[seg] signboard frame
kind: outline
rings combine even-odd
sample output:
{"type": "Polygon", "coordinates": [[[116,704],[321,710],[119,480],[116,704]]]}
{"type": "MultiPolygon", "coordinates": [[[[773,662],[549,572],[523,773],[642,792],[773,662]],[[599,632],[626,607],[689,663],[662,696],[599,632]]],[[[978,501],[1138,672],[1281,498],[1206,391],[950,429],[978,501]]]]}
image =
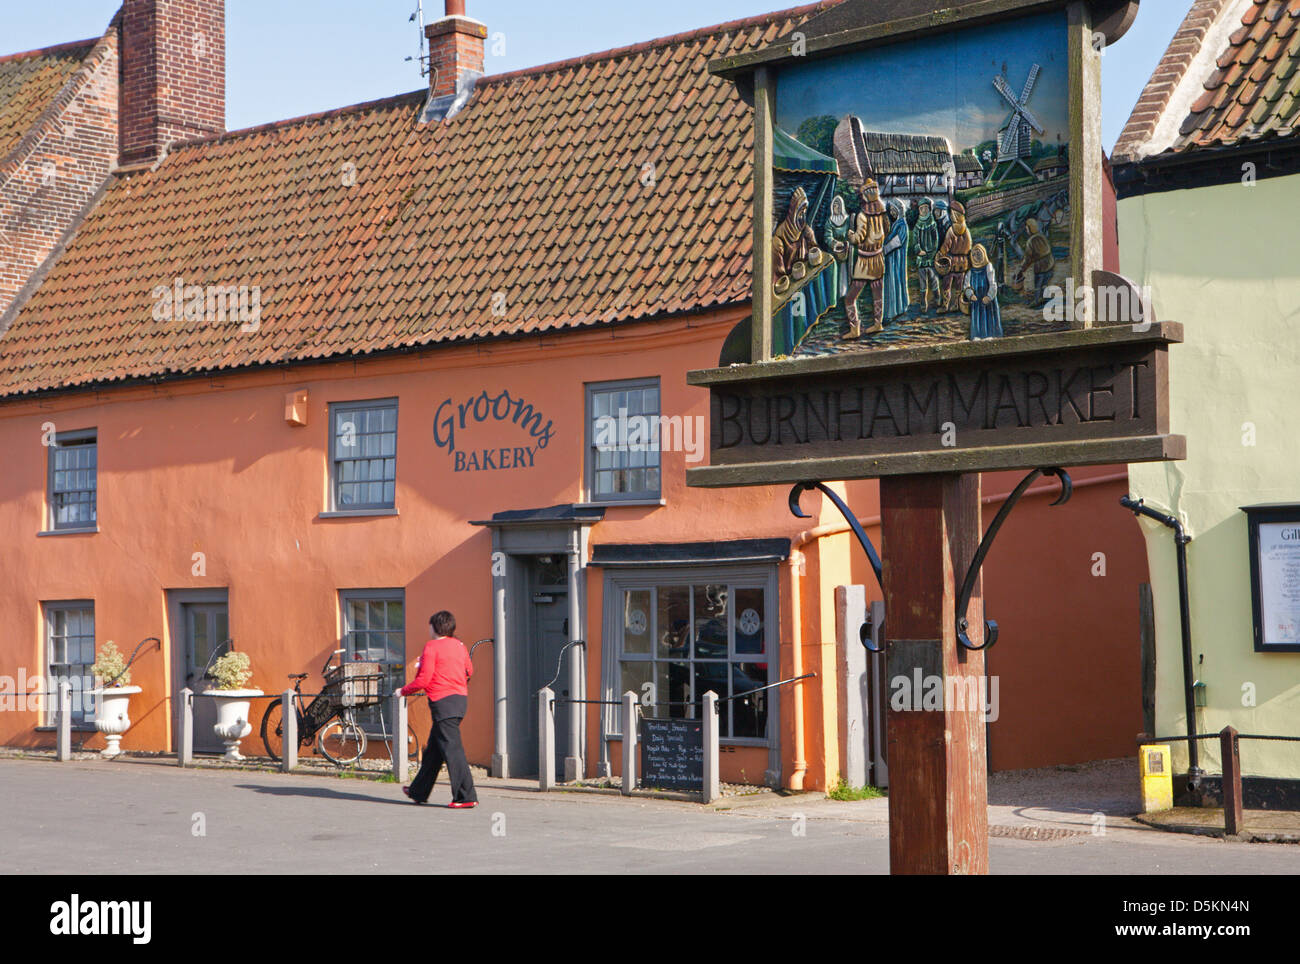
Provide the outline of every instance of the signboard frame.
{"type": "MultiPolygon", "coordinates": [[[[1265,572],[1268,562],[1261,552],[1261,527],[1278,524],[1294,524],[1300,531],[1300,503],[1280,503],[1240,507],[1247,514],[1248,526],[1248,546],[1249,550],[1254,651],[1262,653],[1300,653],[1300,641],[1294,642],[1274,643],[1269,641],[1266,620],[1267,605],[1265,572]]],[[[1300,554],[1300,542],[1296,550],[1300,554]]],[[[1295,591],[1300,592],[1300,584],[1295,591]]]]}

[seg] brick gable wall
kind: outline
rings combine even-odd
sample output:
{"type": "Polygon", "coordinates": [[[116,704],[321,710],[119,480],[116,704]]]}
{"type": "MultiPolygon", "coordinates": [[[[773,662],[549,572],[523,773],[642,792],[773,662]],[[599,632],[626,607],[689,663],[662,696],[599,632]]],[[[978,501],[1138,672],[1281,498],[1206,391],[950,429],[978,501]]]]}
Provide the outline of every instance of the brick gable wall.
{"type": "Polygon", "coordinates": [[[112,29],[97,43],[51,103],[33,123],[9,157],[0,160],[0,318],[73,226],[105,183],[118,154],[118,37],[112,29]]]}

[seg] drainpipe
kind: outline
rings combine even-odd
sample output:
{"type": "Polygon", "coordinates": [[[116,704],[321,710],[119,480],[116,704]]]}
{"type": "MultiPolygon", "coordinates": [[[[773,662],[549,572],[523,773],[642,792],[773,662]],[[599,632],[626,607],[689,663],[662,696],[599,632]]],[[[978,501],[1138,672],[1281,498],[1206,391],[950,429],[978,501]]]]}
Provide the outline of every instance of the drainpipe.
{"type": "Polygon", "coordinates": [[[507,577],[505,569],[506,562],[504,553],[500,551],[495,529],[492,554],[493,630],[494,643],[492,648],[494,691],[494,752],[492,762],[492,775],[501,778],[509,776],[508,747],[508,671],[507,659],[510,648],[508,644],[506,594],[507,577]]]}
{"type": "Polygon", "coordinates": [[[1142,499],[1134,500],[1127,495],[1120,498],[1120,504],[1140,516],[1148,517],[1173,530],[1175,539],[1179,590],[1180,620],[1185,704],[1189,753],[1188,786],[1194,793],[1198,791],[1202,782],[1203,772],[1199,766],[1199,747],[1196,738],[1196,718],[1193,686],[1194,682],[1190,624],[1190,613],[1186,545],[1192,540],[1178,519],[1145,506],[1142,499]]]}
{"type": "Polygon", "coordinates": [[[585,699],[584,684],[585,646],[582,642],[585,635],[581,622],[579,577],[581,572],[581,562],[577,549],[567,552],[568,618],[570,643],[569,668],[569,698],[573,701],[569,705],[569,741],[568,756],[565,761],[565,781],[570,782],[582,779],[585,775],[583,760],[583,728],[585,717],[586,704],[578,701],[585,699]]]}
{"type": "MultiPolygon", "coordinates": [[[[804,554],[797,549],[792,549],[790,556],[792,636],[792,677],[803,675],[802,643],[801,574],[804,564],[804,554]]],[[[794,764],[789,783],[789,789],[802,791],[807,767],[805,754],[803,686],[795,685],[792,694],[794,725],[794,764]]]]}

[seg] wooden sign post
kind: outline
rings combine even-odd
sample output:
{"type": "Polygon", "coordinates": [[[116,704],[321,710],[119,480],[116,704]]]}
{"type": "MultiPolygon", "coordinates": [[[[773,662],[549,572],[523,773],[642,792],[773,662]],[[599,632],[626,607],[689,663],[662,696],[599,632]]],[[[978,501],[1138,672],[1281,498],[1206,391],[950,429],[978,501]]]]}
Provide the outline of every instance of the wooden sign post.
{"type": "Polygon", "coordinates": [[[717,366],[691,373],[688,381],[711,392],[710,465],[688,469],[687,484],[704,487],[790,483],[792,512],[804,490],[819,489],[843,511],[879,574],[885,608],[885,680],[908,682],[887,712],[892,873],[988,873],[984,649],[996,641],[997,626],[984,618],[979,566],[1004,518],[1039,474],[1055,475],[1069,499],[1068,466],[1180,459],[1186,442],[1168,430],[1168,347],[1183,340],[1180,325],[1155,322],[1147,299],[1125,280],[1102,270],[1098,56],[1133,23],[1137,0],[845,0],[768,46],[714,61],[709,70],[732,80],[755,107],[753,316],[728,338],[717,366]],[[880,478],[882,563],[854,516],[823,481],[880,478]],[[1032,469],[984,530],[978,472],[1032,469]]]}

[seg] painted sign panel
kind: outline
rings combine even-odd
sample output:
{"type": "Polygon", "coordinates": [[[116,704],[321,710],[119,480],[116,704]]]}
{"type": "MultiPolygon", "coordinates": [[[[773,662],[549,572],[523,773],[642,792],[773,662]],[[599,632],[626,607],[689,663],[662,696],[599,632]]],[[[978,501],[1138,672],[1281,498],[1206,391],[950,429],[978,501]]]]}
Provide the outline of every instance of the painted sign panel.
{"type": "Polygon", "coordinates": [[[771,362],[758,374],[740,367],[690,373],[690,382],[711,388],[710,466],[687,470],[692,485],[729,485],[800,481],[811,478],[861,478],[921,472],[984,471],[1035,465],[1072,465],[1182,458],[1183,439],[1168,435],[1168,345],[1181,340],[1181,326],[1162,322],[1141,333],[1125,326],[1048,334],[1036,340],[1042,350],[1026,351],[1022,340],[1007,339],[950,347],[942,353],[918,347],[863,355],[771,362]]]}
{"type": "Polygon", "coordinates": [[[772,357],[801,357],[1040,333],[1069,327],[1049,305],[1052,285],[1062,285],[1070,263],[1070,122],[1066,15],[1056,12],[783,66],[777,74],[773,140],[772,357]]]}

